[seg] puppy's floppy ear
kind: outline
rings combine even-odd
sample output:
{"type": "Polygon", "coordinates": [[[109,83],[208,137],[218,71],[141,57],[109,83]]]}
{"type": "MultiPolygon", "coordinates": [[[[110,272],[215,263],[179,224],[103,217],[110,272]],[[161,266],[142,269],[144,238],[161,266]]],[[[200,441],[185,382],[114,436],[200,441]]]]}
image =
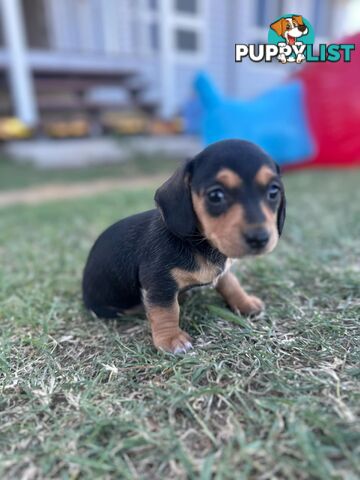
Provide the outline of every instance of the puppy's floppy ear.
{"type": "Polygon", "coordinates": [[[293,15],[292,18],[292,20],[295,20],[298,24],[299,25],[304,25],[303,17],[300,15],[293,15]]]}
{"type": "Polygon", "coordinates": [[[191,189],[190,184],[193,166],[193,160],[188,160],[181,166],[174,173],[155,193],[155,202],[160,210],[165,223],[172,233],[179,237],[185,237],[195,233],[197,226],[196,217],[193,209],[191,197],[191,189]]]}
{"type": "MultiPolygon", "coordinates": [[[[277,225],[279,236],[281,235],[283,228],[285,220],[286,214],[286,200],[283,183],[281,186],[281,199],[278,211],[277,218],[277,225]]],[[[275,164],[277,173],[280,178],[281,174],[281,170],[278,164],[276,162],[275,164]]]]}
{"type": "Polygon", "coordinates": [[[285,31],[285,22],[286,22],[284,18],[282,18],[277,21],[271,24],[270,27],[272,29],[278,34],[276,35],[282,36],[285,31]]]}
{"type": "Polygon", "coordinates": [[[278,211],[277,218],[277,225],[279,236],[281,235],[283,228],[285,220],[286,214],[286,199],[283,187],[281,193],[281,199],[278,211]]]}

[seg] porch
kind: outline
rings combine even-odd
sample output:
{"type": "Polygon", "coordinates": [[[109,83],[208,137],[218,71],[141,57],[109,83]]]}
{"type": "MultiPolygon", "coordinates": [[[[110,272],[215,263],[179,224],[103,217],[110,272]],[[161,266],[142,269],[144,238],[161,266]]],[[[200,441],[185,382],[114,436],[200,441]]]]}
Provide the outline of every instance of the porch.
{"type": "Polygon", "coordinates": [[[103,111],[127,108],[153,111],[157,106],[159,99],[155,88],[149,89],[150,79],[155,75],[158,68],[157,54],[150,56],[148,51],[139,45],[139,37],[133,38],[133,28],[139,33],[148,23],[152,15],[136,17],[134,9],[127,0],[112,1],[80,0],[57,2],[53,0],[0,0],[0,116],[15,115],[30,126],[39,125],[44,119],[62,117],[76,114],[89,116],[93,121],[103,111]]]}

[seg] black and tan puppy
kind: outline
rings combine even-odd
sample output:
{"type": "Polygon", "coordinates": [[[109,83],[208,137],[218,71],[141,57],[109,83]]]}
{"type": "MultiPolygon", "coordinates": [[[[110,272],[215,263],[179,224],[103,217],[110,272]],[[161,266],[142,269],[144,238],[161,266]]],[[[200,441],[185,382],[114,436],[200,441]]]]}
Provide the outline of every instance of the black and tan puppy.
{"type": "Polygon", "coordinates": [[[190,336],[179,328],[179,307],[177,298],[180,291],[195,286],[213,284],[232,310],[245,314],[253,314],[262,310],[264,304],[257,297],[248,295],[242,288],[237,279],[229,270],[232,261],[243,256],[267,253],[274,249],[282,230],[285,218],[285,195],[277,166],[260,148],[248,142],[237,140],[226,140],[209,146],[194,158],[182,165],[156,192],[155,199],[158,208],[123,219],[110,227],[96,241],[89,255],[83,278],[83,296],[86,307],[100,317],[109,318],[114,317],[142,303],[151,325],[153,341],[157,348],[176,353],[184,352],[192,347],[190,336]]]}

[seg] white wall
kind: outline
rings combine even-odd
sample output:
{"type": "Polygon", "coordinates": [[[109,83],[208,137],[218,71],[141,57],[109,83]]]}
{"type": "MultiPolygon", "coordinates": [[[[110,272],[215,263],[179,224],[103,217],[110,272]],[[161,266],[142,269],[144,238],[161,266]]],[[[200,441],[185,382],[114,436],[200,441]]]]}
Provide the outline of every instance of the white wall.
{"type": "Polygon", "coordinates": [[[349,34],[356,33],[360,33],[360,4],[359,0],[351,0],[347,6],[345,7],[344,32],[349,34]]]}

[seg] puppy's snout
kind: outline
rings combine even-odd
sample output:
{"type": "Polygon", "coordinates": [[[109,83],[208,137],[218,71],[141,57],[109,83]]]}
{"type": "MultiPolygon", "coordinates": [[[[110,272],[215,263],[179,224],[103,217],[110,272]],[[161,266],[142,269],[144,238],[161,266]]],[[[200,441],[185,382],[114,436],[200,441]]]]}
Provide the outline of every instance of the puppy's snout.
{"type": "Polygon", "coordinates": [[[305,32],[306,28],[307,29],[306,25],[299,25],[298,28],[300,31],[301,32],[305,32]]]}
{"type": "Polygon", "coordinates": [[[269,240],[269,235],[268,231],[262,228],[261,229],[257,228],[258,229],[250,229],[245,232],[244,235],[246,242],[251,249],[255,250],[259,250],[265,247],[269,240]]]}

